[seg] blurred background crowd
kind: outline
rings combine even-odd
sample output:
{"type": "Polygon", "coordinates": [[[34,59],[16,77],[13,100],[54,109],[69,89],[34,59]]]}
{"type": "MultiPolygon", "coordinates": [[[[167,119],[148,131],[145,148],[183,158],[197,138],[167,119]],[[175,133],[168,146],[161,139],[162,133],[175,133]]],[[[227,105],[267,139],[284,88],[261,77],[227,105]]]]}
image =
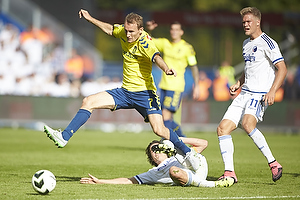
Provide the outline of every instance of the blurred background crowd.
{"type": "MultiPolygon", "coordinates": [[[[91,59],[87,56],[78,54],[77,49],[73,48],[70,57],[65,56],[62,47],[54,42],[55,35],[48,28],[40,29],[41,30],[30,27],[21,32],[12,24],[1,24],[0,29],[0,95],[42,96],[65,97],[73,97],[86,96],[101,91],[121,86],[121,81],[119,77],[114,77],[104,76],[94,79],[94,65],[91,59]]],[[[204,101],[209,99],[213,99],[217,101],[227,101],[233,98],[228,92],[229,86],[235,83],[235,70],[228,61],[223,61],[218,69],[210,71],[200,69],[199,80],[200,97],[197,101],[204,101]]],[[[276,101],[281,101],[285,99],[293,100],[300,99],[300,64],[297,68],[289,71],[284,84],[280,90],[276,93],[276,101]]],[[[185,96],[190,97],[189,91],[185,96]]],[[[192,77],[186,77],[188,80],[192,77]]]]}
{"type": "Polygon", "coordinates": [[[91,59],[85,55],[79,55],[74,47],[70,56],[65,56],[62,46],[54,43],[55,36],[48,28],[36,29],[31,27],[21,32],[12,24],[1,24],[0,29],[0,95],[40,96],[67,97],[71,97],[86,96],[90,94],[110,88],[116,87],[120,87],[121,81],[115,78],[106,76],[94,80],[94,65],[91,59]]]}
{"type": "MultiPolygon", "coordinates": [[[[105,38],[86,22],[79,26],[75,23],[69,23],[77,27],[82,36],[88,35],[87,40],[96,45],[103,56],[104,64],[101,68],[103,72],[99,75],[98,70],[99,66],[89,54],[82,50],[81,45],[71,45],[66,54],[66,43],[57,39],[62,36],[52,27],[59,26],[58,22],[52,26],[46,26],[41,23],[26,24],[25,28],[18,27],[18,23],[10,23],[6,20],[0,20],[0,95],[40,96],[69,97],[87,96],[97,92],[121,86],[122,65],[119,61],[121,57],[117,41],[105,38]],[[118,63],[112,66],[108,63],[118,63]]],[[[242,63],[242,56],[234,52],[240,51],[242,41],[245,37],[239,21],[237,27],[223,27],[219,29],[208,27],[209,19],[205,22],[194,22],[199,24],[207,23],[202,26],[193,27],[193,25],[183,24],[187,30],[185,34],[188,42],[193,42],[196,52],[200,74],[199,83],[193,83],[188,80],[193,80],[188,68],[186,75],[187,84],[184,98],[191,98],[191,89],[194,84],[198,84],[200,91],[199,101],[213,100],[218,101],[227,101],[233,98],[228,92],[229,86],[233,84],[241,72],[238,63],[242,63]],[[205,35],[211,35],[212,41],[205,35]],[[238,42],[233,41],[238,37],[238,42]]],[[[288,53],[290,48],[284,48],[284,43],[280,43],[289,69],[284,85],[276,94],[276,101],[300,99],[300,75],[299,50],[292,60],[288,53]]],[[[57,11],[62,10],[67,12],[60,15],[77,21],[77,13],[68,14],[68,10],[79,9],[78,5],[82,4],[89,8],[96,18],[111,20],[124,19],[119,9],[127,3],[127,7],[131,5],[129,1],[124,1],[116,7],[117,12],[109,12],[114,1],[105,3],[99,1],[74,1],[72,5],[65,2],[64,7],[55,7],[57,11]]],[[[282,40],[292,41],[297,50],[299,49],[299,31],[290,20],[286,20],[288,26],[295,30],[287,30],[283,27],[281,31],[265,26],[265,30],[280,36],[282,40]]],[[[151,16],[157,17],[160,28],[155,34],[164,37],[168,35],[167,30],[170,23],[160,18],[163,7],[151,16]]],[[[0,18],[9,15],[4,6],[19,1],[1,0],[2,10],[0,18]]],[[[188,0],[185,6],[192,6],[184,9],[191,9],[197,5],[200,10],[206,8],[200,7],[210,3],[196,4],[194,0],[188,0]]],[[[31,0],[45,7],[51,7],[53,3],[31,0]]],[[[178,2],[169,3],[165,2],[160,5],[169,8],[171,4],[180,6],[178,2]]],[[[159,80],[159,72],[154,74],[157,85],[159,80]]],[[[286,11],[277,9],[278,5],[272,11],[289,13],[286,11]]],[[[236,2],[230,9],[240,9],[236,2]]],[[[299,12],[295,18],[285,15],[285,19],[299,18],[299,12]]],[[[149,13],[145,12],[145,21],[149,19],[149,13]]],[[[261,4],[261,8],[263,12],[266,8],[261,4]]],[[[290,5],[286,0],[285,5],[290,5]]],[[[134,12],[137,8],[131,8],[134,12]]],[[[167,16],[173,16],[173,12],[167,16]]],[[[185,23],[192,23],[191,20],[185,23]]],[[[228,13],[227,16],[233,17],[228,13]]],[[[123,21],[114,21],[121,23],[123,21]]]]}

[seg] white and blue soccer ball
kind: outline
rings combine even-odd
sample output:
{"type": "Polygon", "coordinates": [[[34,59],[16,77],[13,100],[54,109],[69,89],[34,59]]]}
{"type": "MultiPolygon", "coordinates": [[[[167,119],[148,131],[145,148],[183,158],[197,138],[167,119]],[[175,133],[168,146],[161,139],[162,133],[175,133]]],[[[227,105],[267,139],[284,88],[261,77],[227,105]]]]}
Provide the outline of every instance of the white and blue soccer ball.
{"type": "Polygon", "coordinates": [[[162,142],[164,144],[165,144],[169,147],[173,149],[175,148],[173,143],[169,140],[164,139],[162,142]]]}
{"type": "Polygon", "coordinates": [[[53,190],[55,188],[56,184],[56,179],[53,173],[47,170],[39,170],[33,175],[32,180],[32,185],[34,190],[41,194],[47,194],[53,190]]]}

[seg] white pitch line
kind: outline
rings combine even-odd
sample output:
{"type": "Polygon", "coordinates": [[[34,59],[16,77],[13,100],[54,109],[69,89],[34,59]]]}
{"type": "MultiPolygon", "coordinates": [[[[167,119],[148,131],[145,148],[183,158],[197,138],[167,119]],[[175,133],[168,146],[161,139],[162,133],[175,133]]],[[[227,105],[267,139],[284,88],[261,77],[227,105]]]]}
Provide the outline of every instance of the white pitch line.
{"type": "MultiPolygon", "coordinates": [[[[296,195],[298,196],[260,196],[236,197],[220,197],[216,198],[210,197],[204,197],[186,198],[166,198],[148,199],[149,198],[145,199],[115,199],[118,200],[173,200],[177,199],[186,200],[221,200],[226,199],[233,200],[237,200],[242,199],[240,200],[247,199],[275,199],[290,198],[288,199],[295,198],[300,198],[300,195],[296,195]]],[[[99,200],[105,200],[103,199],[96,199],[99,200]]],[[[92,200],[94,199],[90,199],[88,200],[92,200]]],[[[79,200],[84,200],[82,199],[81,199],[79,200]]],[[[96,200],[95,198],[94,200],[96,200]]]]}

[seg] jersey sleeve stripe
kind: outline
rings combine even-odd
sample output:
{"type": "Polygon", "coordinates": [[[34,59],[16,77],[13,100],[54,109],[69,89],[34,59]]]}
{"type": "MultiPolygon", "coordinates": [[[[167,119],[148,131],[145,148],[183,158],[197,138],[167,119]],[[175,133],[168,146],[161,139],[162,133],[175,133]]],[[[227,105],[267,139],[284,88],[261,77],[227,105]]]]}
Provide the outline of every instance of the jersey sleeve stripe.
{"type": "Polygon", "coordinates": [[[265,34],[264,33],[261,37],[263,38],[261,39],[264,39],[268,45],[271,50],[276,48],[275,47],[275,46],[269,37],[265,34]]]}
{"type": "Polygon", "coordinates": [[[279,58],[271,62],[274,64],[279,63],[277,62],[281,61],[285,59],[283,57],[279,58]]]}
{"type": "Polygon", "coordinates": [[[137,174],[136,176],[133,177],[138,181],[139,184],[143,184],[143,182],[138,176],[137,174]]]}
{"type": "Polygon", "coordinates": [[[154,53],[151,59],[152,62],[154,62],[154,58],[156,54],[157,54],[161,55],[159,54],[161,53],[157,52],[155,53],[154,53]]]}

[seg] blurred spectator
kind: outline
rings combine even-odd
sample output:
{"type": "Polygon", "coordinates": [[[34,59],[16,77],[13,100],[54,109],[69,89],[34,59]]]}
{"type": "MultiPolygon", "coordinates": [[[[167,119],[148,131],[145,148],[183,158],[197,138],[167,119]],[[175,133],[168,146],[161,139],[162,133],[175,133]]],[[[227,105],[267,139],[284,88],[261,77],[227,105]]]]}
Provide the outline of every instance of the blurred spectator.
{"type": "Polygon", "coordinates": [[[33,27],[34,26],[30,25],[26,28],[28,29],[26,30],[21,33],[20,34],[20,40],[21,44],[25,42],[27,39],[31,39],[33,36],[33,27]]]}
{"type": "Polygon", "coordinates": [[[109,77],[102,77],[98,79],[98,83],[97,81],[93,81],[92,79],[88,79],[81,84],[81,89],[80,87],[81,93],[81,95],[85,97],[90,95],[95,94],[102,91],[102,87],[101,89],[99,82],[102,81],[104,81],[105,85],[110,80],[109,77]]]}
{"type": "Polygon", "coordinates": [[[113,77],[111,80],[111,78],[107,76],[104,76],[100,78],[99,77],[97,81],[93,81],[92,79],[88,79],[88,80],[82,83],[81,88],[81,94],[82,96],[86,96],[107,90],[115,88],[119,88],[122,86],[122,82],[120,78],[118,77],[113,77]]]}
{"type": "MultiPolygon", "coordinates": [[[[77,97],[81,95],[81,79],[83,72],[87,78],[92,80],[94,69],[93,63],[87,54],[83,59],[74,51],[71,59],[66,62],[65,55],[63,49],[59,44],[55,43],[55,37],[49,28],[43,26],[42,30],[33,29],[31,27],[26,31],[19,33],[18,29],[12,24],[0,25],[0,95],[45,96],[46,95],[58,97],[77,97]],[[70,81],[65,70],[65,65],[71,68],[67,68],[71,73],[72,81],[70,81]],[[45,45],[48,45],[47,53],[45,53],[45,45]]],[[[109,87],[109,84],[116,84],[109,82],[105,87],[98,84],[95,85],[94,90],[98,92],[102,89],[109,87]]]]}
{"type": "Polygon", "coordinates": [[[44,26],[40,29],[42,30],[38,30],[38,36],[37,36],[40,41],[44,44],[53,44],[55,41],[55,36],[51,30],[46,26],[44,26]]]}
{"type": "Polygon", "coordinates": [[[223,61],[219,69],[219,72],[220,76],[227,78],[229,86],[230,86],[236,83],[235,76],[235,69],[230,65],[228,61],[223,61]]]}
{"type": "Polygon", "coordinates": [[[11,25],[9,24],[8,24],[4,26],[0,33],[0,60],[5,62],[7,63],[11,63],[14,59],[14,53],[19,45],[19,33],[17,29],[11,25]]]}
{"type": "Polygon", "coordinates": [[[213,81],[213,95],[215,100],[218,101],[227,101],[231,99],[231,96],[229,90],[228,79],[226,77],[222,76],[221,77],[218,69],[215,73],[215,77],[213,81]]]}
{"type": "Polygon", "coordinates": [[[283,82],[284,95],[284,99],[291,100],[296,100],[297,98],[297,89],[295,79],[295,71],[290,69],[289,69],[287,73],[287,74],[284,84],[283,82]]]}
{"type": "Polygon", "coordinates": [[[89,56],[87,55],[83,55],[82,58],[84,67],[83,71],[82,82],[88,79],[92,79],[94,75],[94,66],[93,62],[89,56]]]}
{"type": "Polygon", "coordinates": [[[84,63],[82,58],[79,54],[78,56],[76,49],[73,49],[72,52],[71,57],[68,59],[67,60],[65,64],[65,72],[67,73],[71,80],[77,79],[81,79],[83,75],[84,67],[84,63]]]}
{"type": "Polygon", "coordinates": [[[70,95],[70,82],[67,75],[64,73],[60,73],[62,74],[57,74],[55,77],[55,82],[52,83],[49,88],[48,93],[50,96],[57,97],[69,97],[70,95]]]}
{"type": "Polygon", "coordinates": [[[106,83],[105,90],[116,88],[120,88],[122,86],[122,82],[120,78],[116,76],[112,78],[112,81],[107,84],[106,83]]]}
{"type": "MultiPolygon", "coordinates": [[[[0,41],[4,42],[4,43],[8,42],[10,43],[12,38],[18,39],[19,32],[18,29],[11,24],[7,24],[5,25],[4,25],[0,32],[0,41]]],[[[19,42],[19,40],[16,41],[19,42]]]]}
{"type": "Polygon", "coordinates": [[[204,101],[208,99],[210,95],[210,89],[212,85],[212,80],[208,78],[206,73],[207,72],[199,70],[199,80],[198,84],[199,92],[199,99],[198,97],[197,101],[204,101]]]}
{"type": "Polygon", "coordinates": [[[31,95],[32,82],[31,81],[29,77],[27,76],[23,76],[21,75],[16,77],[16,82],[15,80],[16,84],[15,85],[13,94],[15,95],[22,96],[27,96],[31,95]]]}
{"type": "Polygon", "coordinates": [[[22,44],[28,40],[34,38],[35,38],[41,42],[45,45],[46,44],[52,43],[55,41],[55,37],[51,30],[48,27],[44,26],[40,29],[36,28],[31,25],[30,24],[27,28],[27,30],[22,32],[20,35],[20,41],[22,44]]]}
{"type": "Polygon", "coordinates": [[[81,94],[81,90],[80,92],[81,86],[81,81],[78,79],[71,81],[70,88],[70,97],[72,97],[76,98],[80,96],[81,94]]]}
{"type": "Polygon", "coordinates": [[[298,99],[300,99],[300,65],[299,65],[295,74],[295,83],[296,97],[298,99]]]}
{"type": "Polygon", "coordinates": [[[8,65],[3,65],[6,63],[0,63],[1,67],[0,68],[0,95],[9,95],[13,94],[13,93],[15,86],[15,78],[13,74],[10,70],[8,65]]]}
{"type": "Polygon", "coordinates": [[[38,72],[33,72],[30,76],[32,84],[31,93],[31,95],[36,96],[44,96],[48,93],[45,92],[48,81],[46,77],[42,75],[37,73],[38,72]]]}
{"type": "Polygon", "coordinates": [[[34,32],[32,35],[32,37],[28,38],[22,43],[21,44],[21,48],[25,51],[27,56],[28,56],[28,60],[29,64],[36,66],[42,62],[43,56],[43,44],[37,37],[36,33],[34,32]]]}
{"type": "Polygon", "coordinates": [[[64,51],[63,47],[56,43],[55,43],[52,51],[50,55],[49,53],[49,57],[51,65],[55,73],[60,73],[64,72],[64,70],[66,59],[64,52],[64,51]]]}
{"type": "Polygon", "coordinates": [[[274,101],[277,102],[281,102],[283,100],[284,96],[284,90],[282,86],[276,91],[275,96],[275,97],[274,101]]]}

